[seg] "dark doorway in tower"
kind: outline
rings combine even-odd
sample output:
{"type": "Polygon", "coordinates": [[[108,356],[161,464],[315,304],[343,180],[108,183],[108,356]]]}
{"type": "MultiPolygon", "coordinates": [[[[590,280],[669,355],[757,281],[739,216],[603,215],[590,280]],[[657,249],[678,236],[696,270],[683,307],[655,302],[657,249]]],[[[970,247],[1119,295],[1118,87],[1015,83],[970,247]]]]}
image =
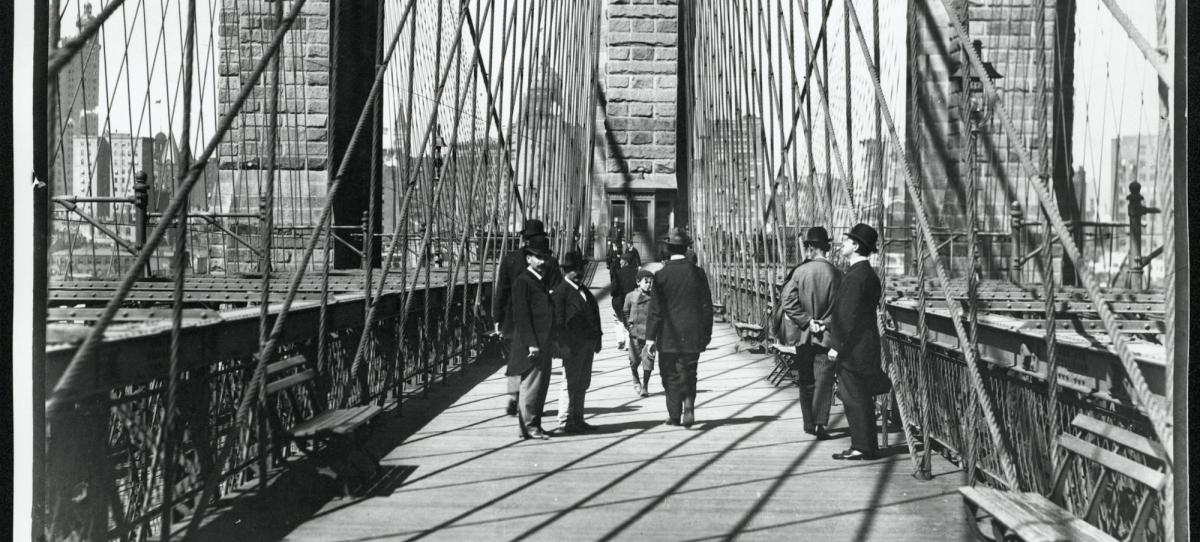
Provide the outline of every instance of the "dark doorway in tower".
{"type": "Polygon", "coordinates": [[[657,191],[646,193],[608,193],[609,204],[608,213],[610,219],[609,238],[609,249],[620,247],[627,248],[632,247],[637,250],[643,263],[661,259],[660,251],[665,250],[663,242],[674,222],[674,191],[657,191]]]}

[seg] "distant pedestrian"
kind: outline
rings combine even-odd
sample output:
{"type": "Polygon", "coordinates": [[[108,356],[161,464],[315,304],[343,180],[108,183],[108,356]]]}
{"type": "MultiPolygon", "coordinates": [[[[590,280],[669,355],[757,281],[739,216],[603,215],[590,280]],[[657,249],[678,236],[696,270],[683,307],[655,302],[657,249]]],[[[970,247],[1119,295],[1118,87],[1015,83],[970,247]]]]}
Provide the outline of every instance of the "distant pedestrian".
{"type": "Polygon", "coordinates": [[[649,310],[650,296],[653,287],[654,273],[646,269],[638,269],[636,276],[637,289],[633,292],[626,295],[622,312],[629,337],[629,359],[635,393],[642,397],[648,397],[648,385],[654,366],[654,358],[650,356],[644,356],[642,350],[645,344],[646,332],[646,318],[649,310]]]}
{"type": "Polygon", "coordinates": [[[672,227],[667,240],[668,259],[655,275],[647,317],[645,355],[651,356],[657,353],[659,368],[665,391],[668,416],[667,425],[682,425],[689,428],[694,422],[694,410],[699,356],[710,342],[713,323],[713,310],[711,293],[706,273],[699,267],[685,258],[687,247],[691,245],[691,238],[681,229],[672,227]]]}
{"type": "MultiPolygon", "coordinates": [[[[504,256],[498,264],[495,273],[495,279],[493,283],[492,308],[491,313],[496,332],[500,334],[503,340],[510,341],[513,334],[510,300],[513,283],[525,270],[527,265],[524,249],[532,242],[540,242],[548,239],[543,222],[536,219],[527,219],[520,233],[523,241],[522,247],[504,256]]],[[[516,377],[508,378],[507,386],[508,398],[506,414],[514,417],[518,414],[517,398],[520,379],[516,377]]],[[[556,263],[552,259],[548,264],[545,275],[547,286],[552,287],[559,279],[556,263]]]]}
{"type": "Polygon", "coordinates": [[[555,287],[551,295],[560,324],[558,337],[559,353],[562,359],[566,389],[565,405],[560,393],[559,419],[562,423],[557,430],[567,433],[579,433],[596,428],[584,421],[583,414],[586,392],[590,384],[594,355],[600,352],[602,331],[597,301],[586,285],[581,284],[585,262],[580,252],[568,252],[559,264],[563,274],[562,281],[555,287]]]}
{"type": "Polygon", "coordinates": [[[833,455],[834,459],[860,460],[878,458],[878,446],[875,434],[875,410],[874,397],[890,390],[891,385],[881,366],[880,338],[877,326],[877,309],[882,293],[882,284],[868,261],[869,254],[877,251],[878,234],[875,229],[860,222],[853,227],[842,242],[841,253],[849,260],[849,267],[839,286],[831,317],[828,323],[834,347],[829,354],[837,358],[839,390],[851,434],[851,448],[833,455]]]}
{"type": "Polygon", "coordinates": [[[540,424],[550,380],[552,350],[558,330],[558,322],[550,291],[544,280],[553,256],[547,237],[542,236],[534,239],[522,249],[525,254],[527,267],[512,283],[510,310],[512,337],[506,375],[519,378],[518,395],[518,418],[521,438],[549,439],[540,424]]]}
{"type": "Polygon", "coordinates": [[[833,389],[836,367],[827,354],[832,343],[825,323],[832,312],[834,299],[842,279],[843,273],[827,259],[831,241],[825,228],[817,226],[808,229],[803,242],[807,259],[792,271],[782,290],[777,337],[780,342],[796,348],[796,363],[804,432],[823,440],[830,438],[826,430],[833,397],[833,389]]]}
{"type": "MultiPolygon", "coordinates": [[[[626,296],[636,290],[636,277],[640,263],[638,253],[631,248],[621,255],[620,266],[612,275],[611,294],[611,302],[614,314],[623,326],[627,327],[624,318],[623,309],[626,296]]],[[[618,349],[624,348],[624,339],[618,342],[618,349]]]]}

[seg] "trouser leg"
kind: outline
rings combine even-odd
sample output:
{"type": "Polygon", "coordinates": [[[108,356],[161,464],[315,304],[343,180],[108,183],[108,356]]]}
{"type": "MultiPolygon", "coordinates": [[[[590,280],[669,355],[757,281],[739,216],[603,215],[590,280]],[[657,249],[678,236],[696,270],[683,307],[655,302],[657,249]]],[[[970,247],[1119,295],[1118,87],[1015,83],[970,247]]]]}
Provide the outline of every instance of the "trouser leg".
{"type": "Polygon", "coordinates": [[[569,397],[568,422],[582,422],[586,392],[590,385],[591,375],[594,356],[590,345],[582,345],[578,352],[574,352],[571,358],[565,361],[564,370],[569,397]]]}
{"type": "Polygon", "coordinates": [[[679,371],[682,376],[682,399],[688,399],[694,401],[697,392],[698,372],[698,365],[699,353],[693,354],[683,354],[679,356],[679,371]]]}
{"type": "Polygon", "coordinates": [[[543,357],[535,361],[533,366],[521,375],[519,391],[519,404],[521,412],[521,419],[526,429],[541,428],[542,414],[549,386],[551,363],[549,357],[543,357]]]}
{"type": "Polygon", "coordinates": [[[803,420],[803,429],[807,432],[813,432],[815,423],[814,412],[814,384],[813,349],[809,346],[798,346],[795,359],[795,366],[797,370],[797,382],[799,390],[799,397],[803,420]]]}
{"type": "Polygon", "coordinates": [[[837,376],[839,383],[839,394],[841,398],[851,435],[851,447],[867,454],[876,454],[878,447],[875,432],[875,407],[873,398],[866,390],[865,381],[859,374],[844,370],[839,370],[837,376]]]}
{"type": "Polygon", "coordinates": [[[668,417],[671,421],[678,423],[680,419],[682,406],[682,390],[683,384],[681,380],[683,376],[678,373],[678,355],[666,353],[659,353],[659,359],[660,375],[663,387],[668,417]]]}
{"type": "Polygon", "coordinates": [[[813,358],[814,388],[812,402],[813,424],[827,426],[829,421],[829,414],[834,394],[834,383],[837,372],[836,361],[829,358],[827,348],[821,347],[816,353],[813,358]]]}

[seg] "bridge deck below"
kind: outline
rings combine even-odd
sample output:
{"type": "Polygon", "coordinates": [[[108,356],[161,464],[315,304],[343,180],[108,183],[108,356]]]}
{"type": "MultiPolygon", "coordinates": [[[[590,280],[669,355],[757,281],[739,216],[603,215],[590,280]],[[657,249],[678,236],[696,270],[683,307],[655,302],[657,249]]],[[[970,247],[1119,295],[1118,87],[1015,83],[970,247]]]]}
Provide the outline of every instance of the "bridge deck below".
{"type": "MultiPolygon", "coordinates": [[[[612,322],[606,331],[605,349],[597,358],[585,413],[589,422],[600,427],[596,433],[519,442],[516,419],[503,415],[505,384],[502,367],[475,367],[477,384],[459,392],[434,391],[429,399],[406,402],[403,418],[393,415],[382,428],[402,435],[382,436],[385,476],[365,497],[345,498],[288,492],[260,502],[253,513],[241,515],[231,535],[293,540],[606,540],[610,539],[707,540],[736,538],[786,540],[964,540],[966,533],[963,507],[954,489],[963,482],[959,469],[935,455],[932,481],[916,481],[899,433],[893,434],[885,458],[871,462],[835,461],[830,455],[849,446],[840,404],[833,407],[833,440],[819,441],[801,431],[801,417],[795,387],[772,387],[765,379],[772,367],[771,356],[735,352],[736,335],[729,324],[717,324],[712,349],[701,357],[697,423],[690,429],[664,426],[665,408],[658,374],[653,377],[649,399],[633,394],[625,353],[616,349],[617,325],[612,322]],[[421,402],[438,403],[435,411],[423,417],[421,402]]],[[[546,430],[553,429],[560,372],[556,369],[547,406],[546,430]]],[[[601,297],[602,316],[611,321],[608,301],[601,297]]],[[[596,282],[606,281],[602,270],[596,282]]]]}

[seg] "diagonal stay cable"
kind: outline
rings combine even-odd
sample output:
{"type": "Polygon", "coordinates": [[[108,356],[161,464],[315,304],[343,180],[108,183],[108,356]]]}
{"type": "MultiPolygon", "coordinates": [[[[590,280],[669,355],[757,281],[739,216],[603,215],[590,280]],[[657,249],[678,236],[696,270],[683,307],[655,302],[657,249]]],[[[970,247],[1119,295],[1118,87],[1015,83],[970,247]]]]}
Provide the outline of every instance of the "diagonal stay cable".
{"type": "Polygon", "coordinates": [[[189,200],[191,190],[202,176],[205,165],[232,126],[233,122],[271,61],[272,57],[277,54],[284,38],[299,15],[306,0],[296,0],[291,11],[273,37],[272,41],[248,77],[226,114],[222,116],[217,124],[217,129],[193,164],[186,177],[180,184],[161,220],[148,237],[141,251],[124,276],[120,285],[106,306],[105,310],[74,355],[51,393],[46,405],[47,413],[65,406],[68,402],[85,396],[88,392],[77,388],[83,388],[85,377],[85,365],[90,361],[105,331],[141,274],[141,269],[145,266],[179,213],[189,200]]]}
{"type": "MultiPolygon", "coordinates": [[[[898,134],[880,82],[878,69],[860,25],[855,8],[851,2],[846,2],[846,8],[857,35],[879,105],[893,142],[892,150],[903,165],[906,186],[913,201],[920,232],[931,256],[951,314],[951,318],[959,343],[963,345],[970,344],[969,336],[963,327],[961,309],[953,300],[949,287],[949,280],[945,269],[937,255],[937,243],[933,237],[927,210],[907,156],[902,155],[903,143],[898,134]]],[[[1011,454],[1006,445],[990,399],[986,392],[975,353],[968,349],[963,352],[974,392],[983,412],[990,435],[999,454],[1000,462],[1010,489],[1017,489],[1019,481],[1011,454]]]]}
{"type": "MultiPolygon", "coordinates": [[[[1164,412],[1162,403],[1154,399],[1140,368],[1129,349],[1128,341],[1118,328],[1115,316],[1107,301],[1102,297],[1098,283],[1090,270],[1084,266],[1076,266],[1076,271],[1101,319],[1112,343],[1112,348],[1118,355],[1134,390],[1134,396],[1139,404],[1145,409],[1157,435],[1165,450],[1167,463],[1171,463],[1173,458],[1172,439],[1172,425],[1169,412],[1164,412]]],[[[993,114],[1000,119],[1010,138],[1021,141],[1019,145],[1014,145],[1023,168],[1030,177],[1032,185],[1046,214],[1052,223],[1065,252],[1073,262],[1083,262],[1082,256],[1059,210],[1054,196],[1040,177],[1029,150],[1003,104],[996,99],[999,93],[984,71],[983,64],[973,48],[965,47],[972,68],[978,73],[986,95],[995,102],[993,114]]],[[[950,14],[950,22],[968,44],[970,37],[957,14],[951,8],[947,0],[941,0],[950,14]]]]}

